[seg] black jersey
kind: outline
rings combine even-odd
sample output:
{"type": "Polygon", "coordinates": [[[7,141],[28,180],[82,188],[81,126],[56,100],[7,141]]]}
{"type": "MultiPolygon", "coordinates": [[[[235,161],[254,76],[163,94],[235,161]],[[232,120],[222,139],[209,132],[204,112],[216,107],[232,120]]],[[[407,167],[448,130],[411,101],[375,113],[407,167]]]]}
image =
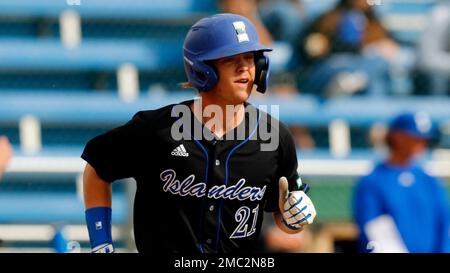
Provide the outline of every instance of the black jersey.
{"type": "MultiPolygon", "coordinates": [[[[286,126],[280,123],[278,127],[272,126],[277,120],[249,104],[245,107],[253,107],[257,113],[257,121],[253,122],[254,128],[243,124],[252,124],[250,115],[246,113],[244,122],[221,138],[208,141],[204,139],[174,140],[171,133],[171,127],[178,118],[172,116],[171,111],[176,104],[154,110],[138,112],[128,123],[90,140],[84,150],[82,156],[96,171],[99,177],[106,181],[111,182],[119,179],[132,177],[138,182],[134,206],[134,232],[136,245],[139,252],[205,253],[233,253],[258,251],[255,247],[260,232],[264,211],[271,212],[278,210],[278,181],[281,176],[287,176],[291,190],[296,189],[297,171],[298,166],[294,141],[286,126]],[[279,136],[279,144],[277,149],[272,151],[261,151],[261,144],[268,141],[260,137],[258,127],[265,125],[271,130],[277,128],[279,136]],[[226,135],[236,133],[244,125],[245,139],[229,140],[226,135]]],[[[203,124],[190,112],[193,124],[203,124]]],[[[190,105],[193,101],[184,101],[179,105],[190,105]]]]}

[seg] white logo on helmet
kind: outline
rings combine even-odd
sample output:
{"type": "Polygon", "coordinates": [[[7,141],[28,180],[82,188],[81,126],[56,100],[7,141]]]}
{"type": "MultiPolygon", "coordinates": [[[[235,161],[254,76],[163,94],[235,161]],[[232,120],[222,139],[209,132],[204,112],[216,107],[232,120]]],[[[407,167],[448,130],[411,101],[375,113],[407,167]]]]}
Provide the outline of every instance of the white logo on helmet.
{"type": "Polygon", "coordinates": [[[235,29],[238,40],[239,43],[246,42],[250,41],[249,40],[249,37],[246,31],[246,29],[245,25],[243,21],[237,21],[232,23],[235,29]]]}
{"type": "Polygon", "coordinates": [[[422,133],[426,133],[430,131],[431,129],[431,122],[429,116],[424,112],[417,112],[414,117],[417,129],[422,133]]]}

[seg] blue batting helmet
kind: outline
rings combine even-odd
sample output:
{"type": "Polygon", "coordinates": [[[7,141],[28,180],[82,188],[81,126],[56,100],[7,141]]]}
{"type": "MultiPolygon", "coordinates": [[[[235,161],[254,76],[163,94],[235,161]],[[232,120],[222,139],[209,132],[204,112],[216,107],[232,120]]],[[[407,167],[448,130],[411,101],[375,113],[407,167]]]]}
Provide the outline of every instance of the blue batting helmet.
{"type": "Polygon", "coordinates": [[[255,26],[246,18],[242,16],[233,14],[220,14],[201,19],[191,27],[185,39],[183,47],[184,66],[189,81],[194,87],[200,91],[207,91],[213,88],[217,84],[218,76],[215,70],[207,61],[214,60],[247,52],[255,52],[255,65],[256,71],[254,83],[258,86],[257,91],[264,93],[267,86],[269,71],[269,58],[262,52],[273,50],[260,44],[255,26]]]}

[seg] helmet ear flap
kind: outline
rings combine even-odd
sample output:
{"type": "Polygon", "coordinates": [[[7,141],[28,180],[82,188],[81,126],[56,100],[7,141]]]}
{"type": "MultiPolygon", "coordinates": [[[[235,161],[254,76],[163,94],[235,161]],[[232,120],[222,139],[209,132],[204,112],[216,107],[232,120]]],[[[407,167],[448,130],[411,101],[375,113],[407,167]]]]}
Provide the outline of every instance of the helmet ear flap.
{"type": "Polygon", "coordinates": [[[216,72],[212,66],[200,61],[193,63],[189,63],[185,60],[185,65],[188,76],[189,81],[194,87],[200,91],[207,91],[213,88],[216,84],[218,80],[218,76],[216,72]]]}
{"type": "Polygon", "coordinates": [[[269,67],[270,69],[269,61],[269,57],[265,56],[263,52],[255,52],[255,78],[254,82],[257,86],[256,90],[260,92],[261,93],[265,93],[267,87],[269,75],[269,67]]]}

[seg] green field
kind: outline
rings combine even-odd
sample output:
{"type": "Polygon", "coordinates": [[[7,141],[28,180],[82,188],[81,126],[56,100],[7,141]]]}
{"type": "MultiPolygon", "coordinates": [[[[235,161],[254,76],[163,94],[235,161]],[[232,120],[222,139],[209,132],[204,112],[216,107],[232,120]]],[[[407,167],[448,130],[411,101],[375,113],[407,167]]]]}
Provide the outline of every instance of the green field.
{"type": "MultiPolygon", "coordinates": [[[[311,189],[308,194],[314,202],[318,215],[315,221],[320,223],[333,222],[346,222],[352,220],[352,200],[353,190],[356,180],[354,177],[304,177],[304,181],[310,185],[311,189]]],[[[450,201],[450,180],[446,179],[446,187],[450,201]]]]}

